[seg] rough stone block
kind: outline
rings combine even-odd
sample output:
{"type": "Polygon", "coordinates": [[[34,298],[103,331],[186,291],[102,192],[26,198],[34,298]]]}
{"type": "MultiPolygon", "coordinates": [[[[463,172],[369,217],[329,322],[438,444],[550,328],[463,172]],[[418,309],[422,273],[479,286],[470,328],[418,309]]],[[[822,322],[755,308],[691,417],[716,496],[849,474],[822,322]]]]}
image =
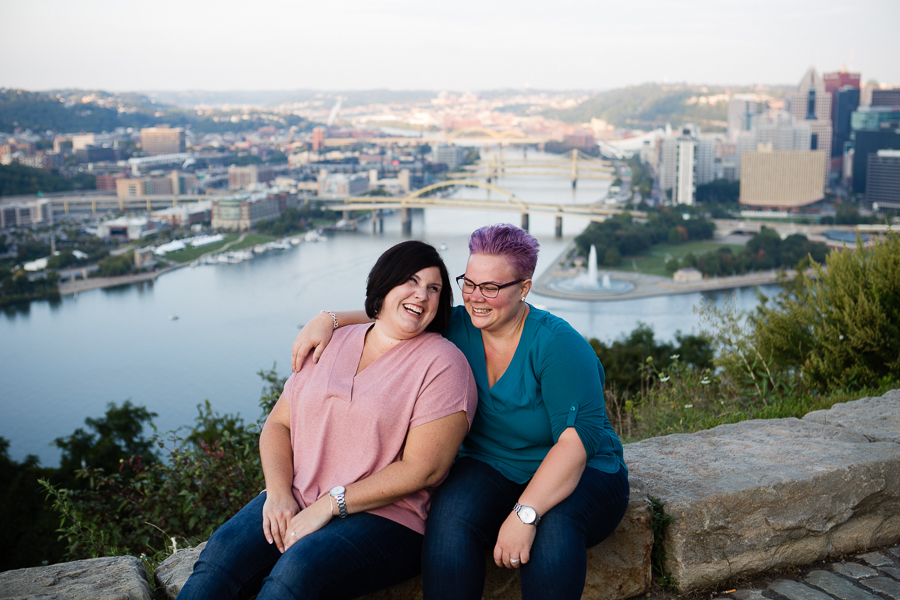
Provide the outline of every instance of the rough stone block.
{"type": "Polygon", "coordinates": [[[877,567],[892,566],[894,561],[885,554],[878,552],[871,552],[856,557],[863,560],[869,564],[877,567]]]}
{"type": "Polygon", "coordinates": [[[692,434],[677,434],[625,445],[625,457],[630,473],[644,481],[650,494],[665,502],[665,512],[673,518],[665,544],[667,570],[676,578],[682,591],[708,586],[737,575],[756,573],[793,564],[808,564],[834,553],[850,553],[900,541],[900,444],[869,441],[867,437],[852,430],[800,419],[749,420],[692,434]]]}
{"type": "Polygon", "coordinates": [[[789,580],[783,580],[770,585],[770,589],[790,600],[835,600],[832,597],[820,591],[795,581],[789,580]]]}
{"type": "Polygon", "coordinates": [[[192,573],[194,565],[207,542],[204,542],[193,548],[183,549],[168,558],[160,564],[154,572],[154,576],[157,586],[163,590],[166,598],[175,599],[180,592],[184,584],[192,573]]]}
{"type": "Polygon", "coordinates": [[[882,567],[880,570],[884,573],[894,578],[895,579],[900,580],[900,568],[894,567],[882,567]]]}
{"type": "MultiPolygon", "coordinates": [[[[582,598],[586,600],[622,600],[644,593],[650,588],[651,578],[650,556],[653,540],[645,488],[641,480],[632,476],[629,506],[620,525],[609,538],[597,546],[588,550],[586,586],[582,598]]],[[[179,552],[163,562],[155,572],[156,581],[163,590],[166,598],[174,599],[180,591],[190,574],[204,544],[197,547],[179,552]]],[[[493,600],[520,600],[521,594],[518,573],[496,567],[489,551],[486,557],[487,570],[484,597],[493,600]]],[[[364,600],[422,600],[421,578],[417,577],[404,583],[376,593],[364,596],[364,600]]]]}
{"type": "Polygon", "coordinates": [[[0,573],[0,599],[33,600],[152,600],[152,595],[143,563],[137,558],[129,556],[82,560],[48,566],[13,570],[0,573]]]}
{"type": "Polygon", "coordinates": [[[811,412],[804,416],[803,420],[850,429],[864,435],[871,441],[885,441],[900,443],[900,390],[891,390],[881,397],[869,397],[849,402],[837,404],[830,409],[811,412]]]}
{"type": "Polygon", "coordinates": [[[877,576],[878,572],[872,568],[856,563],[836,563],[831,565],[832,570],[837,573],[853,579],[859,579],[877,576]]]}
{"type": "Polygon", "coordinates": [[[855,586],[850,582],[830,572],[820,570],[816,570],[809,573],[805,581],[809,584],[813,585],[821,589],[840,600],[880,600],[879,598],[862,589],[855,586]]]}
{"type": "Polygon", "coordinates": [[[900,582],[890,578],[884,577],[879,577],[862,581],[863,585],[875,591],[894,599],[900,599],[900,582]]]}

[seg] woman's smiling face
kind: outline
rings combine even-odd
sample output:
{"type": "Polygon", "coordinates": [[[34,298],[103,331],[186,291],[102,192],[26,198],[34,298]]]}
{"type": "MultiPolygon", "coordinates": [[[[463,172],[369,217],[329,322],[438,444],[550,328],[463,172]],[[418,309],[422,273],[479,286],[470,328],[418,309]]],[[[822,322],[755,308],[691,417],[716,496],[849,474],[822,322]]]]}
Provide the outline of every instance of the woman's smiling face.
{"type": "MultiPolygon", "coordinates": [[[[501,330],[516,320],[521,305],[520,300],[530,289],[530,280],[526,279],[524,282],[509,286],[499,290],[496,298],[486,298],[477,286],[472,293],[463,293],[464,305],[475,327],[488,331],[501,330]]],[[[491,283],[502,285],[521,278],[504,255],[471,254],[467,263],[465,277],[476,284],[491,283]]]]}
{"type": "Polygon", "coordinates": [[[397,339],[408,339],[422,333],[436,316],[442,287],[442,277],[438,267],[428,267],[412,275],[403,283],[393,288],[385,297],[377,317],[397,339]]]}

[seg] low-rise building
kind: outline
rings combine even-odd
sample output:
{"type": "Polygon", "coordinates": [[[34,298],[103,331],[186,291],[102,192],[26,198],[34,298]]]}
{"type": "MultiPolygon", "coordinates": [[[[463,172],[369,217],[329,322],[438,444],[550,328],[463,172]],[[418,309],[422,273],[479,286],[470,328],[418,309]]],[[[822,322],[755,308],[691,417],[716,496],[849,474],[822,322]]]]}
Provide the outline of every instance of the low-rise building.
{"type": "Polygon", "coordinates": [[[53,214],[51,201],[46,199],[24,201],[0,204],[0,230],[15,227],[25,227],[35,225],[47,225],[53,223],[53,214]]]}
{"type": "Polygon", "coordinates": [[[270,166],[262,165],[237,166],[233,165],[228,168],[229,185],[229,189],[235,190],[240,189],[246,189],[256,184],[265,183],[275,179],[275,172],[270,166]]]}
{"type": "Polygon", "coordinates": [[[318,195],[324,197],[329,197],[356,196],[369,190],[369,178],[368,174],[362,173],[351,174],[337,173],[328,173],[323,171],[320,175],[318,181],[318,195]]]}
{"type": "Polygon", "coordinates": [[[103,238],[124,238],[130,241],[137,240],[167,228],[166,223],[159,221],[153,220],[147,217],[132,217],[127,216],[101,222],[97,225],[97,236],[103,238]]]}
{"type": "Polygon", "coordinates": [[[196,224],[210,223],[211,219],[212,201],[200,201],[196,202],[186,203],[164,209],[151,212],[151,218],[168,223],[168,227],[189,227],[196,224]]]}
{"type": "Polygon", "coordinates": [[[740,204],[745,206],[788,209],[802,207],[824,199],[824,175],[829,152],[825,150],[811,151],[776,151],[771,149],[771,144],[760,144],[757,152],[743,152],[740,182],[740,204]]]}
{"type": "Polygon", "coordinates": [[[287,205],[286,194],[253,193],[255,194],[241,194],[212,200],[211,213],[211,226],[215,229],[225,229],[242,231],[250,228],[259,221],[273,219],[279,217],[287,205]]]}

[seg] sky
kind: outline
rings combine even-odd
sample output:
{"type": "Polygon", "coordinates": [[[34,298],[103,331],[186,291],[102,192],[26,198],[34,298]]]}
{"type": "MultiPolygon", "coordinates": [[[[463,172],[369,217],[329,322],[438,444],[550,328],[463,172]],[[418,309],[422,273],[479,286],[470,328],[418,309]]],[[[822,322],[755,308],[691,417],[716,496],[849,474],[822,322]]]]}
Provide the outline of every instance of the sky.
{"type": "Polygon", "coordinates": [[[356,90],[380,88],[474,91],[512,87],[557,90],[604,90],[649,82],[721,85],[796,84],[811,65],[823,72],[838,70],[843,64],[863,77],[900,86],[900,0],[630,0],[626,2],[599,0],[280,0],[0,0],[0,18],[4,32],[4,51],[0,56],[0,86],[36,90],[74,88],[116,91],[183,90],[356,90]]]}

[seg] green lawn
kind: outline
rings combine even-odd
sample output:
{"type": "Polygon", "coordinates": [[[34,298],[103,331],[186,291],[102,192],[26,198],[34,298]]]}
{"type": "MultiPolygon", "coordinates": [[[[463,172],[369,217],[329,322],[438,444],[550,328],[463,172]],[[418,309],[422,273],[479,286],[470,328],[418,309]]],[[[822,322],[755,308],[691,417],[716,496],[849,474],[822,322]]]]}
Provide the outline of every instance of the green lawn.
{"type": "Polygon", "coordinates": [[[275,240],[276,238],[272,236],[260,234],[246,234],[244,240],[229,247],[228,250],[240,250],[248,248],[275,240]]]}
{"type": "Polygon", "coordinates": [[[195,248],[190,247],[180,251],[172,252],[165,254],[163,258],[166,260],[181,263],[190,262],[209,252],[215,251],[219,250],[228,244],[238,239],[240,235],[227,235],[223,241],[195,248]]]}
{"type": "Polygon", "coordinates": [[[665,262],[668,257],[679,258],[690,252],[696,255],[715,250],[723,246],[730,247],[733,253],[737,254],[744,248],[740,244],[723,244],[713,241],[696,241],[676,245],[662,244],[652,246],[648,252],[636,257],[623,257],[622,262],[615,270],[628,271],[636,271],[642,273],[667,277],[671,276],[665,269],[665,262]]]}

